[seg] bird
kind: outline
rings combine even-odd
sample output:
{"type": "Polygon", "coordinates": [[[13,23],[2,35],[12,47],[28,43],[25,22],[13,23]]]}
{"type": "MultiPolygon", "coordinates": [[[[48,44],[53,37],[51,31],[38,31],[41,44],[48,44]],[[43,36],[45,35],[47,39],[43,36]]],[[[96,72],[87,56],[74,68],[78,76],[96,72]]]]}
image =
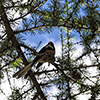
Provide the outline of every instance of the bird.
{"type": "Polygon", "coordinates": [[[30,70],[32,66],[33,66],[38,62],[36,69],[38,69],[43,63],[48,62],[49,64],[55,61],[55,47],[53,42],[51,41],[41,49],[38,54],[31,63],[30,63],[21,69],[12,76],[15,77],[20,78],[21,77],[30,70]]]}

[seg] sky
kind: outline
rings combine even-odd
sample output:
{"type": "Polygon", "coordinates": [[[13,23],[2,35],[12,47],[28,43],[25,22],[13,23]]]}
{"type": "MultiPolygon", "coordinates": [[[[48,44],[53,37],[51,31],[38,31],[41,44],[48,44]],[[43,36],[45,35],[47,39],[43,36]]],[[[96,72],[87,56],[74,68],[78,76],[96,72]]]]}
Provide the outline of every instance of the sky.
{"type": "MultiPolygon", "coordinates": [[[[41,40],[42,42],[38,50],[40,49],[50,41],[52,41],[54,43],[56,50],[56,56],[61,56],[61,47],[60,34],[58,29],[55,29],[54,31],[49,34],[47,33],[43,34],[31,35],[33,36],[29,35],[28,35],[26,40],[25,41],[26,43],[30,43],[32,45],[30,46],[34,46],[38,45],[38,44],[41,40]]],[[[12,92],[8,90],[10,90],[9,84],[5,82],[2,87],[5,93],[7,92],[6,96],[7,94],[7,96],[12,92]],[[6,89],[5,87],[6,85],[6,89]]],[[[52,94],[50,93],[56,94],[58,90],[56,87],[51,87],[49,92],[47,93],[49,93],[52,94]]],[[[20,88],[23,84],[24,83],[20,82],[20,79],[12,79],[12,83],[15,81],[16,84],[20,84],[19,86],[20,88]]],[[[88,96],[81,95],[77,98],[80,98],[77,100],[88,100],[86,99],[87,97],[88,96]]],[[[1,94],[0,93],[0,97],[2,97],[2,99],[0,99],[1,100],[8,100],[1,94]]],[[[80,50],[82,50],[80,46],[76,54],[78,55],[78,53],[83,52],[80,50]]],[[[53,100],[57,100],[54,98],[52,96],[50,100],[52,99],[53,100]]],[[[52,66],[50,67],[48,68],[50,68],[54,67],[52,66]]],[[[7,80],[7,78],[4,79],[7,80]]],[[[76,39],[77,41],[77,38],[76,39]]]]}

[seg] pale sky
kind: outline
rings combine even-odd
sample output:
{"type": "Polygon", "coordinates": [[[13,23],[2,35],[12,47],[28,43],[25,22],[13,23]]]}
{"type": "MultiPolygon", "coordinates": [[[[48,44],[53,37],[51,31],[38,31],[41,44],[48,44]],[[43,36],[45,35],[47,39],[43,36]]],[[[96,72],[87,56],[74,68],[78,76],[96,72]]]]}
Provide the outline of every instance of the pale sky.
{"type": "MultiPolygon", "coordinates": [[[[48,43],[46,42],[53,41],[54,42],[56,49],[56,56],[60,56],[61,54],[61,50],[60,35],[58,29],[54,30],[51,34],[47,34],[47,33],[42,35],[28,36],[27,37],[26,44],[27,42],[31,43],[32,46],[36,46],[41,40],[42,42],[42,43],[40,47],[41,47],[46,44],[48,43]]],[[[5,74],[5,79],[2,81],[5,83],[1,84],[1,87],[6,95],[7,96],[9,96],[11,93],[9,85],[8,81],[7,83],[7,78],[5,74]]],[[[21,82],[21,79],[12,79],[14,78],[11,79],[12,85],[14,81],[16,84],[17,85],[20,87],[22,87],[24,83],[25,82],[21,82]]],[[[81,94],[78,98],[78,100],[89,100],[87,99],[91,96],[89,95],[87,96],[82,94],[82,96],[81,94]]],[[[80,46],[78,46],[78,48],[74,56],[78,56],[81,52],[82,54],[82,47],[80,46]]],[[[52,87],[49,92],[54,93],[52,94],[56,94],[58,90],[57,89],[56,87],[52,87]]],[[[7,100],[7,99],[1,92],[0,95],[0,100],[7,100]]],[[[90,64],[90,62],[88,58],[86,60],[86,64],[90,64]]],[[[52,96],[50,100],[55,100],[57,99],[54,99],[52,96]]],[[[14,16],[16,17],[17,16],[18,18],[18,13],[14,16]]],[[[2,30],[2,27],[0,27],[0,30],[2,30]]],[[[12,13],[14,13],[13,11],[12,13]]],[[[1,36],[1,32],[0,34],[1,36]]],[[[51,66],[50,68],[52,68],[51,66]]],[[[94,71],[93,69],[92,71],[94,71]]],[[[94,73],[95,75],[95,72],[94,73]]]]}

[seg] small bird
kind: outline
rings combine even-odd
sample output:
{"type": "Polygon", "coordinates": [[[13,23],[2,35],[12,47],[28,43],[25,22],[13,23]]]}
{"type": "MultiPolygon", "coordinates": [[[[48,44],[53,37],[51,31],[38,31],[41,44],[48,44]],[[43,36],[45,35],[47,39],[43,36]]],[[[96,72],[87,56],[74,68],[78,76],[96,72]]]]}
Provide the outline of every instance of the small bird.
{"type": "Polygon", "coordinates": [[[12,76],[14,77],[18,76],[16,77],[19,78],[22,76],[31,69],[32,65],[33,66],[38,62],[36,69],[38,69],[43,63],[48,62],[49,63],[54,62],[55,58],[55,48],[53,42],[50,41],[49,43],[40,50],[38,54],[33,61],[26,66],[24,67],[12,76]]]}

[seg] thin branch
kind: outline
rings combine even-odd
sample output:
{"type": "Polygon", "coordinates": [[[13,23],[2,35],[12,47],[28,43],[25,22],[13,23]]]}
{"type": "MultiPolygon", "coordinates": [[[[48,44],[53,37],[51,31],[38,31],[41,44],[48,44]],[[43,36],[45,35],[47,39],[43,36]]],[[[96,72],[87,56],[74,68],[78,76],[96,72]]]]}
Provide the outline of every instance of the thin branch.
{"type": "MultiPolygon", "coordinates": [[[[2,1],[0,1],[0,11],[1,17],[4,23],[6,33],[7,33],[8,38],[12,41],[13,45],[16,49],[18,53],[19,56],[21,56],[21,58],[25,66],[28,65],[28,62],[22,50],[21,49],[19,44],[14,34],[13,33],[13,29],[11,27],[8,19],[3,6],[2,1]]],[[[37,91],[40,95],[43,100],[47,100],[41,88],[34,75],[32,71],[30,69],[29,74],[30,78],[31,77],[33,83],[37,90],[37,91]]]]}
{"type": "Polygon", "coordinates": [[[37,6],[34,10],[36,10],[46,2],[48,0],[44,0],[42,3],[37,6]]]}
{"type": "Polygon", "coordinates": [[[93,65],[81,65],[77,68],[79,69],[84,68],[95,67],[100,66],[100,63],[93,65]]]}
{"type": "Polygon", "coordinates": [[[12,90],[12,87],[10,79],[11,78],[9,74],[8,75],[8,70],[6,68],[5,72],[6,70],[7,78],[8,82],[11,90],[12,90]]]}
{"type": "Polygon", "coordinates": [[[35,87],[36,87],[37,91],[37,92],[41,97],[43,100],[47,100],[47,99],[44,94],[41,88],[34,75],[32,71],[29,71],[29,75],[33,78],[31,78],[35,87]]]}
{"type": "Polygon", "coordinates": [[[0,35],[0,39],[4,40],[2,39],[8,34],[4,33],[1,37],[0,35]]]}
{"type": "Polygon", "coordinates": [[[86,78],[91,82],[95,84],[95,85],[99,85],[97,84],[88,77],[85,75],[84,74],[81,70],[79,70],[84,76],[86,78]]]}
{"type": "Polygon", "coordinates": [[[76,9],[81,1],[82,0],[78,0],[78,2],[77,2],[75,7],[74,7],[72,12],[66,22],[69,21],[76,9]]]}
{"type": "Polygon", "coordinates": [[[35,93],[34,98],[33,96],[32,100],[36,100],[38,97],[38,93],[35,93]]]}
{"type": "Polygon", "coordinates": [[[30,10],[24,15],[14,19],[10,20],[10,22],[11,22],[21,19],[25,17],[31,13],[33,13],[35,11],[47,1],[48,0],[45,0],[38,5],[36,6],[38,7],[33,8],[35,9],[30,10]],[[33,11],[32,12],[32,10],[33,10],[33,11]]]}
{"type": "Polygon", "coordinates": [[[17,59],[20,57],[18,56],[15,58],[11,61],[10,61],[1,67],[0,68],[1,71],[4,67],[6,67],[12,63],[17,59]]]}
{"type": "Polygon", "coordinates": [[[50,72],[54,72],[58,70],[57,69],[53,69],[51,70],[46,70],[38,72],[33,72],[34,75],[38,75],[45,74],[50,72]]]}
{"type": "Polygon", "coordinates": [[[72,98],[79,95],[88,91],[90,90],[87,89],[85,90],[80,92],[71,96],[72,98]]]}
{"type": "MultiPolygon", "coordinates": [[[[93,65],[79,65],[79,67],[73,67],[73,69],[80,69],[87,68],[100,66],[100,63],[93,65]]],[[[68,68],[62,68],[62,65],[61,64],[57,64],[57,66],[61,66],[62,70],[71,70],[67,67],[68,68]]]]}
{"type": "Polygon", "coordinates": [[[4,49],[0,51],[1,54],[7,50],[11,49],[13,46],[7,46],[7,48],[4,48],[4,49]]]}
{"type": "Polygon", "coordinates": [[[6,95],[0,87],[0,89],[1,93],[8,99],[6,95]]]}
{"type": "Polygon", "coordinates": [[[92,49],[92,51],[90,50],[86,52],[85,52],[77,58],[74,60],[77,61],[88,54],[91,54],[89,53],[94,52],[98,50],[99,52],[100,50],[100,49],[92,49]]]}
{"type": "Polygon", "coordinates": [[[19,45],[27,49],[32,51],[35,56],[37,53],[35,49],[31,48],[28,46],[24,44],[20,43],[19,45]]]}
{"type": "Polygon", "coordinates": [[[18,30],[20,31],[14,31],[14,34],[17,34],[22,32],[31,31],[37,29],[43,28],[54,27],[62,27],[75,29],[81,29],[79,28],[84,29],[88,29],[89,31],[89,28],[83,27],[84,28],[78,27],[73,27],[69,25],[71,24],[67,25],[43,25],[35,27],[32,27],[28,29],[18,30]]]}
{"type": "Polygon", "coordinates": [[[63,71],[64,70],[57,66],[59,65],[57,64],[53,62],[52,61],[52,65],[54,65],[57,69],[59,71],[63,74],[66,80],[69,80],[67,79],[71,80],[76,83],[86,87],[86,88],[90,89],[91,86],[83,84],[82,82],[78,81],[77,81],[71,77],[66,75],[67,74],[63,71]]]}
{"type": "Polygon", "coordinates": [[[94,53],[94,51],[91,47],[90,45],[85,38],[80,32],[79,30],[80,37],[82,37],[86,46],[87,46],[94,55],[97,61],[98,64],[99,62],[99,60],[97,55],[95,51],[94,53]]]}
{"type": "Polygon", "coordinates": [[[13,100],[18,100],[20,98],[25,94],[32,90],[34,87],[31,87],[31,88],[25,91],[19,96],[15,99],[13,100]]]}

